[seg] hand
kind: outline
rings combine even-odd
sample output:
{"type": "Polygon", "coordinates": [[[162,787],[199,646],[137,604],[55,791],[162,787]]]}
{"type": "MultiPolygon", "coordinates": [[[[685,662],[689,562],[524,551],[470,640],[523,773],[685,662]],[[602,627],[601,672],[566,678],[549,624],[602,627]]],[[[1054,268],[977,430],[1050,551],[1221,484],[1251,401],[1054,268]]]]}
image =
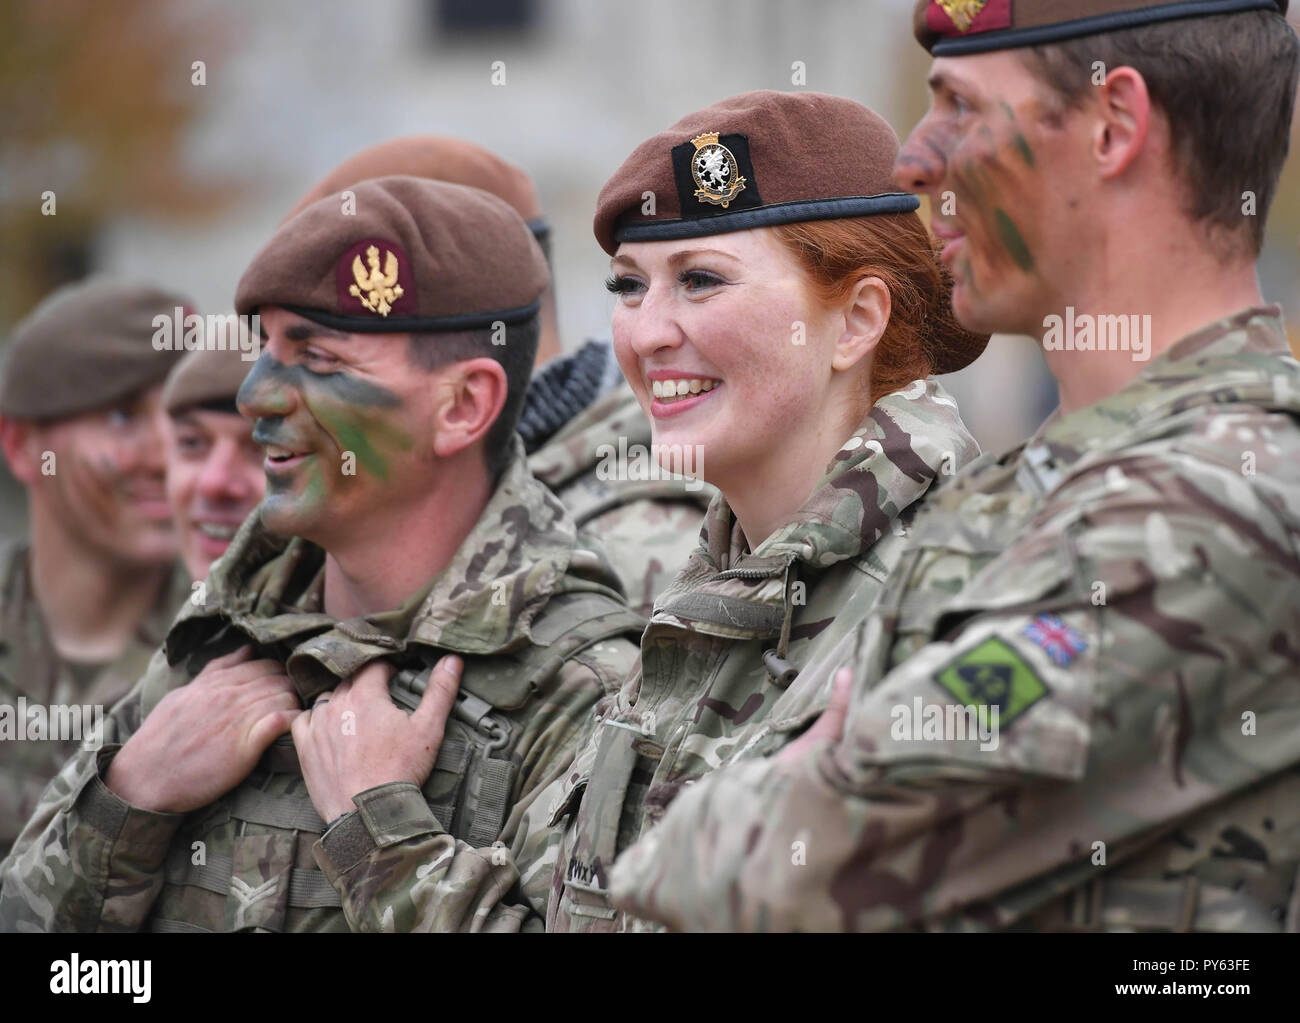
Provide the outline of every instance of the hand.
{"type": "Polygon", "coordinates": [[[463,666],[460,658],[450,655],[442,658],[433,670],[418,708],[409,715],[392,701],[387,685],[394,668],[382,660],[370,663],[352,678],[318,699],[312,709],[301,712],[291,727],[307,789],[318,813],[326,823],[355,808],[351,797],[365,790],[391,782],[408,781],[421,787],[431,772],[444,736],[446,721],[453,707],[463,666]]]}
{"type": "Polygon", "coordinates": [[[808,730],[796,740],[777,754],[777,760],[795,760],[805,755],[811,747],[824,738],[836,743],[841,739],[847,714],[852,683],[852,674],[850,668],[842,667],[835,674],[829,705],[808,730]]]}
{"type": "Polygon", "coordinates": [[[109,789],[131,804],[147,810],[182,813],[208,805],[244,780],[273,739],[287,731],[301,710],[294,688],[279,661],[267,659],[252,660],[252,647],[247,645],[209,662],[190,683],[166,694],[112,760],[105,780],[109,789]]]}

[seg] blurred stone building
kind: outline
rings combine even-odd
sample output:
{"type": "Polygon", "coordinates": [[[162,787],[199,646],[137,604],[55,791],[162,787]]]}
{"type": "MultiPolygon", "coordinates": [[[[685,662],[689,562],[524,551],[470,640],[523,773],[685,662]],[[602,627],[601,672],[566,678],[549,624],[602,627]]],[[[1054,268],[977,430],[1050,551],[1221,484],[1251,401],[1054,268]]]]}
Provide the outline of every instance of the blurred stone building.
{"type": "MultiPolygon", "coordinates": [[[[226,312],[243,268],[305,188],[357,149],[404,133],[446,134],[476,140],[532,173],[552,225],[559,317],[567,346],[608,333],[607,259],[590,234],[598,188],[638,142],[692,110],[748,88],[802,88],[850,95],[879,111],[904,136],[926,109],[926,56],[910,37],[912,0],[346,0],[283,3],[258,0],[177,0],[96,5],[49,0],[37,5],[0,0],[10,34],[0,58],[46,61],[6,75],[0,117],[7,144],[16,123],[25,144],[0,154],[0,216],[22,211],[26,245],[0,259],[29,260],[28,270],[43,282],[0,292],[0,332],[34,305],[44,287],[93,268],[157,279],[192,294],[203,311],[226,312]],[[58,192],[60,228],[31,218],[46,187],[58,192]],[[99,31],[102,48],[72,38],[99,31]],[[32,269],[30,252],[50,241],[32,269]],[[51,78],[63,105],[50,104],[51,78]],[[103,9],[87,24],[85,8],[103,9]]],[[[1055,404],[1054,390],[1031,341],[999,337],[979,363],[951,380],[971,426],[985,448],[1000,448],[1025,435],[1055,404]]],[[[1275,215],[1265,270],[1265,290],[1300,322],[1296,297],[1299,176],[1293,159],[1275,215]]]]}

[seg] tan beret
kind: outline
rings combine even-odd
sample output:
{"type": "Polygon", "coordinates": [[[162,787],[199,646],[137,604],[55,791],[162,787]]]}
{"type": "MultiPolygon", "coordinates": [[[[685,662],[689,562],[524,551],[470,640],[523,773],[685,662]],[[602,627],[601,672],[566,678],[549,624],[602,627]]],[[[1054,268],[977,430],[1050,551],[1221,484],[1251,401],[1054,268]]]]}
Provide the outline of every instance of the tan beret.
{"type": "Polygon", "coordinates": [[[953,56],[1050,43],[1172,20],[1256,10],[1270,10],[1285,14],[1290,0],[1181,0],[1177,2],[1154,3],[1135,0],[1021,0],[918,0],[914,13],[914,33],[923,46],[936,57],[953,56]]]}
{"type": "Polygon", "coordinates": [[[121,401],[163,380],[178,359],[177,352],[169,347],[158,351],[153,344],[156,317],[163,316],[178,323],[194,311],[192,304],[182,297],[149,284],[97,277],[59,288],[45,299],[14,329],[0,383],[0,412],[22,419],[54,419],[70,417],[121,401]]]}
{"type": "Polygon", "coordinates": [[[734,96],[685,117],[668,129],[641,144],[606,183],[598,199],[593,231],[602,248],[612,256],[622,241],[653,241],[695,237],[787,223],[915,211],[920,203],[914,195],[897,191],[892,168],[900,144],[890,124],[864,106],[847,98],[812,92],[755,91],[734,96]],[[648,212],[647,193],[653,194],[653,212],[648,212]]]}
{"type": "Polygon", "coordinates": [[[234,302],[240,315],[249,315],[264,306],[280,306],[329,327],[347,332],[376,333],[456,331],[523,322],[536,315],[549,280],[545,258],[522,218],[506,202],[479,189],[407,176],[388,176],[355,184],[355,213],[345,213],[332,196],[317,201],[280,226],[244,272],[234,302]]]}
{"type": "MultiPolygon", "coordinates": [[[[168,376],[163,394],[163,406],[167,413],[174,415],[186,409],[216,403],[227,404],[233,408],[237,393],[253,363],[243,358],[240,349],[227,350],[203,349],[188,352],[179,360],[168,376]]],[[[248,330],[245,321],[241,319],[238,324],[241,331],[248,330]]]]}
{"type": "Polygon", "coordinates": [[[318,200],[339,194],[364,180],[395,175],[407,175],[479,188],[504,200],[511,205],[536,233],[544,224],[537,195],[532,181],[523,170],[479,146],[463,140],[438,136],[411,136],[388,141],[357,153],[321,179],[299,201],[289,215],[291,217],[318,200]]]}

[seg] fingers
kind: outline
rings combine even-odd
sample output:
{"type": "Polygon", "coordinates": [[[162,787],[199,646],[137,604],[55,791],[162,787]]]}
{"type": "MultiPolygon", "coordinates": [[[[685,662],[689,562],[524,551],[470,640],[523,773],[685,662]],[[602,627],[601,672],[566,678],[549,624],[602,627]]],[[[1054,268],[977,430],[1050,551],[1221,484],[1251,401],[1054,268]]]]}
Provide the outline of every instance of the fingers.
{"type": "Polygon", "coordinates": [[[382,695],[387,697],[388,683],[395,670],[392,664],[384,660],[376,660],[368,663],[349,680],[339,687],[338,691],[342,691],[344,686],[350,686],[369,697],[373,698],[382,695]]]}
{"type": "Polygon", "coordinates": [[[834,717],[836,726],[834,738],[838,739],[842,737],[843,727],[848,712],[852,688],[853,678],[851,669],[847,667],[841,667],[837,672],[833,681],[832,692],[826,714],[834,717]]]}
{"type": "Polygon", "coordinates": [[[431,673],[419,706],[412,716],[422,728],[441,736],[454,704],[463,669],[463,662],[459,656],[449,655],[439,660],[431,673]]]}
{"type": "Polygon", "coordinates": [[[255,749],[264,750],[280,735],[292,730],[296,739],[298,735],[297,730],[297,722],[303,713],[295,706],[270,711],[258,718],[249,731],[249,738],[255,749]]]}
{"type": "Polygon", "coordinates": [[[203,672],[224,670],[245,663],[251,659],[254,647],[250,644],[244,644],[228,654],[214,658],[205,665],[203,672]]]}

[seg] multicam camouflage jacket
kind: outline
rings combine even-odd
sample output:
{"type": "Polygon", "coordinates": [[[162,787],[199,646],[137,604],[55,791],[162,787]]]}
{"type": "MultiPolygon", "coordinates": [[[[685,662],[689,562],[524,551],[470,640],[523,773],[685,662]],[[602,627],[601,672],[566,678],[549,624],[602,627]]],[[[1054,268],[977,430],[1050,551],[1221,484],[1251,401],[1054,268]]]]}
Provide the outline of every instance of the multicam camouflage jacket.
{"type": "Polygon", "coordinates": [[[541,908],[550,890],[546,840],[528,848],[518,823],[537,794],[566,771],[598,698],[616,689],[635,661],[640,619],[626,610],[600,557],[575,546],[575,529],[557,500],[527,472],[520,445],[478,523],[428,590],[394,611],[341,622],[323,613],[324,553],[303,540],[273,537],[250,515],[194,602],[181,613],[143,679],[106,719],[102,750],[84,748],[50,784],[0,876],[0,927],[9,930],[267,930],[271,931],[513,929],[541,919],[530,907],[529,877],[541,908]],[[446,652],[464,657],[461,694],[424,789],[395,782],[359,795],[358,808],[325,833],[304,783],[290,736],[281,737],[242,783],[208,807],[185,814],[156,813],[130,806],[103,784],[109,760],[168,690],[189,683],[208,660],[250,641],[261,655],[281,659],[305,706],[374,659],[387,659],[399,667],[389,688],[397,702],[415,708],[429,668],[446,652]]]}
{"type": "Polygon", "coordinates": [[[667,478],[651,458],[651,427],[626,383],[591,404],[528,458],[531,471],[557,494],[583,533],[597,539],[623,583],[630,608],[648,618],[655,599],[697,546],[704,514],[716,490],[702,481],[667,478]]]}
{"type": "Polygon", "coordinates": [[[807,670],[812,685],[851,659],[856,684],[842,742],[821,743],[794,761],[756,760],[715,773],[679,796],[655,829],[613,866],[611,885],[615,905],[678,929],[1037,929],[1267,931],[1300,929],[1300,367],[1286,351],[1278,307],[1247,310],[1183,338],[1116,395],[1054,419],[1027,445],[999,459],[981,458],[928,503],[913,525],[911,541],[875,612],[833,653],[807,670]]]}
{"type": "Polygon", "coordinates": [[[936,382],[920,380],[880,400],[830,464],[810,497],[791,520],[750,553],[726,500],[719,494],[710,508],[699,548],[659,600],[642,641],[640,670],[631,676],[554,796],[550,824],[564,827],[547,929],[578,931],[636,929],[639,922],[616,912],[606,900],[606,874],[616,855],[654,823],[669,800],[683,787],[747,751],[759,755],[780,749],[827,706],[829,686],[791,683],[800,668],[837,643],[868,612],[898,557],[907,520],[930,488],[976,456],[979,450],[960,420],[955,401],[936,382]]]}
{"type": "Polygon", "coordinates": [[[0,707],[14,728],[13,735],[0,723],[0,860],[5,856],[34,808],[44,787],[79,747],[82,731],[103,715],[141,678],[152,654],[164,637],[170,621],[190,591],[180,567],[170,575],[156,602],[114,662],[98,666],[79,666],[62,660],[52,646],[45,621],[31,586],[27,542],[11,541],[0,550],[0,707]]]}

